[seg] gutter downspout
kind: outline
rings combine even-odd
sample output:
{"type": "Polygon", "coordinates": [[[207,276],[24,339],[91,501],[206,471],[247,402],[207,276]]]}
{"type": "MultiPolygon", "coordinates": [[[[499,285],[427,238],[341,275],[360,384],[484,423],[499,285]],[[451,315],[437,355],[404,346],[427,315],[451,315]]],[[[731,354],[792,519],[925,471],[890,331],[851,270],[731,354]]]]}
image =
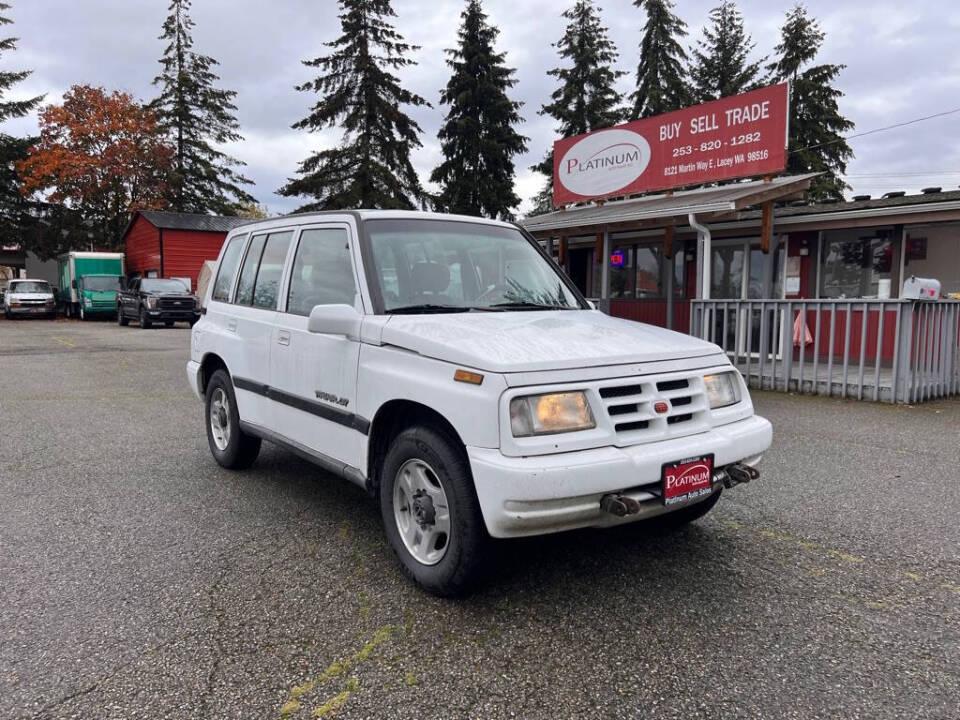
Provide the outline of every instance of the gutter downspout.
{"type": "Polygon", "coordinates": [[[698,222],[695,213],[688,213],[688,225],[697,231],[698,277],[697,298],[705,300],[710,299],[711,258],[712,236],[709,227],[698,222]]]}

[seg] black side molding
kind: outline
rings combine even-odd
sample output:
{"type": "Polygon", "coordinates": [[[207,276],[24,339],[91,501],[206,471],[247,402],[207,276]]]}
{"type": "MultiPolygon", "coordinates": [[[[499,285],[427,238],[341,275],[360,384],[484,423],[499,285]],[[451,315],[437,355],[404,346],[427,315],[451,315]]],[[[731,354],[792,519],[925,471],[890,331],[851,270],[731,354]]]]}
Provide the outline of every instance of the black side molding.
{"type": "Polygon", "coordinates": [[[274,432],[255,424],[240,420],[240,426],[243,432],[255,436],[284,448],[327,471],[339,476],[367,490],[369,489],[366,476],[361,470],[304,446],[296,442],[283,437],[274,432]]]}
{"type": "Polygon", "coordinates": [[[233,376],[233,383],[235,388],[252,392],[277,402],[348,427],[365,435],[369,435],[370,421],[356,414],[311,399],[296,395],[245,378],[233,376]]]}

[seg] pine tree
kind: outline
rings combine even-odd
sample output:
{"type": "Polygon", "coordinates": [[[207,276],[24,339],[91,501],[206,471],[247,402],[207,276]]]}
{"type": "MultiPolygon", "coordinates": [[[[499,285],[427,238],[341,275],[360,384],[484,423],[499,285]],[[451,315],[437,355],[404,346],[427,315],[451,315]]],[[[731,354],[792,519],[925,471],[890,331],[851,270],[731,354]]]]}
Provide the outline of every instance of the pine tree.
{"type": "MultiPolygon", "coordinates": [[[[29,220],[27,214],[32,205],[20,194],[20,180],[15,165],[26,157],[26,152],[32,140],[28,138],[19,138],[8,135],[0,129],[0,245],[20,242],[24,224],[29,220]]],[[[39,106],[44,96],[18,101],[7,100],[6,95],[12,88],[30,75],[32,71],[0,71],[0,128],[8,120],[25,116],[39,106]]],[[[18,38],[0,39],[0,54],[15,51],[18,38]]],[[[0,15],[0,26],[13,23],[8,17],[0,15]]],[[[0,13],[10,9],[9,3],[0,2],[0,13]]]]}
{"type": "Polygon", "coordinates": [[[825,35],[816,20],[809,17],[804,6],[799,4],[787,13],[786,21],[781,30],[781,42],[775,47],[776,60],[767,67],[775,80],[791,82],[791,99],[787,172],[794,173],[825,172],[824,176],[814,179],[808,195],[815,200],[830,199],[842,199],[844,190],[848,188],[841,176],[845,173],[847,160],[853,157],[853,151],[841,134],[853,129],[855,124],[840,114],[837,100],[844,94],[832,85],[844,65],[827,64],[811,65],[824,41],[825,35]]]}
{"type": "Polygon", "coordinates": [[[167,42],[161,60],[162,72],[153,81],[160,89],[160,95],[149,105],[159,119],[161,128],[176,148],[176,166],[171,181],[170,201],[172,209],[181,212],[234,215],[242,205],[257,201],[240,186],[253,184],[236,169],[245,164],[219,150],[217,146],[241,140],[234,101],[237,92],[220,89],[215,85],[219,78],[214,71],[218,63],[214,58],[194,52],[191,31],[195,25],[189,15],[191,0],[172,0],[160,39],[167,42]]]}
{"type": "Polygon", "coordinates": [[[732,0],[725,0],[710,12],[711,26],[704,28],[704,39],[698,42],[699,49],[693,51],[694,60],[690,72],[698,102],[705,102],[741,93],[756,88],[761,80],[761,61],[750,62],[749,57],[756,45],[745,31],[743,17],[732,0]]]}
{"type": "Polygon", "coordinates": [[[410,161],[410,149],[421,147],[419,125],[403,110],[403,106],[430,106],[423,98],[403,88],[393,71],[415,64],[407,55],[420,48],[406,44],[386,18],[396,17],[389,0],[339,0],[342,35],[326,45],[332,54],[303,62],[309,67],[320,68],[322,75],[296,89],[322,94],[307,117],[292,127],[316,132],[338,123],[344,128],[343,138],[337,147],[312,154],[299,164],[299,178],[289,180],[279,191],[281,195],[313,198],[301,210],[360,208],[410,209],[423,205],[428,198],[410,161]]]}
{"type": "Polygon", "coordinates": [[[505,55],[495,51],[494,44],[500,30],[488,24],[479,0],[468,0],[458,34],[459,46],[446,52],[452,75],[441,95],[440,103],[450,107],[438,135],[445,160],[431,173],[431,180],[442,187],[436,203],[443,211],[508,220],[520,200],[514,189],[514,168],[513,157],[525,151],[527,139],[513,128],[522,121],[519,112],[522,103],[510,100],[506,92],[515,85],[514,70],[505,66],[505,55]]]}
{"type": "MultiPolygon", "coordinates": [[[[561,59],[569,64],[548,71],[548,75],[559,79],[560,85],[551,95],[551,102],[542,107],[540,114],[552,117],[559,122],[555,130],[559,137],[570,137],[618,124],[623,118],[622,98],[615,88],[616,80],[626,73],[612,69],[618,58],[618,53],[601,21],[600,13],[592,0],[579,0],[562,14],[568,21],[564,35],[555,45],[561,59]]],[[[553,169],[554,161],[552,147],[542,162],[530,168],[546,175],[547,180],[544,188],[535,200],[535,213],[549,211],[552,207],[553,169]]]]}
{"type": "Polygon", "coordinates": [[[679,41],[687,35],[687,24],[672,12],[674,5],[671,0],[634,0],[634,6],[645,8],[647,16],[640,47],[640,58],[637,71],[636,89],[631,95],[632,105],[631,118],[636,119],[672,111],[690,105],[693,99],[689,87],[686,67],[687,55],[679,41]]]}

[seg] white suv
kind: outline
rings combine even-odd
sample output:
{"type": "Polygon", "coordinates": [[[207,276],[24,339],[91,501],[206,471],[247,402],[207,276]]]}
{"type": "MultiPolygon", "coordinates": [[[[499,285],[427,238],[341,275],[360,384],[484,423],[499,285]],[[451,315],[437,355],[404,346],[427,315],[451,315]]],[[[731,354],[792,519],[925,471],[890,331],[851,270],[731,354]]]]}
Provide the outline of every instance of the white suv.
{"type": "Polygon", "coordinates": [[[515,225],[467,217],[398,211],[346,211],[292,216],[250,224],[232,231],[224,244],[202,318],[193,329],[188,374],[191,387],[205,403],[206,430],[212,455],[224,467],[242,469],[254,463],[262,439],[274,442],[363,487],[378,498],[387,537],[409,576],[438,595],[460,591],[477,575],[489,537],[510,538],[591,526],[604,527],[668,513],[683,523],[712,509],[723,488],[758,477],[755,466],[771,442],[771,424],[755,415],[745,383],[719,347],[685,335],[607,316],[593,309],[533,239],[515,225]]]}

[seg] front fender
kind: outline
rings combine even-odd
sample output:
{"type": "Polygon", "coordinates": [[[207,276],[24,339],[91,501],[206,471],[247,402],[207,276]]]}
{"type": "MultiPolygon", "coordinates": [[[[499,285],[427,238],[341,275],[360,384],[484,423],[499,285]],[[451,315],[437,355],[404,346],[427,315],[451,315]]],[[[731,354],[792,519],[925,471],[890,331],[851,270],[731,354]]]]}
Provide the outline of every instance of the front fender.
{"type": "MultiPolygon", "coordinates": [[[[486,448],[498,448],[500,435],[498,410],[500,396],[506,389],[506,382],[502,375],[485,372],[482,384],[478,385],[455,381],[454,372],[461,367],[391,346],[374,346],[365,344],[361,347],[358,377],[357,412],[371,421],[383,405],[394,400],[408,400],[427,406],[445,418],[457,432],[465,445],[486,448]]],[[[472,368],[461,368],[480,372],[472,368]]]]}

